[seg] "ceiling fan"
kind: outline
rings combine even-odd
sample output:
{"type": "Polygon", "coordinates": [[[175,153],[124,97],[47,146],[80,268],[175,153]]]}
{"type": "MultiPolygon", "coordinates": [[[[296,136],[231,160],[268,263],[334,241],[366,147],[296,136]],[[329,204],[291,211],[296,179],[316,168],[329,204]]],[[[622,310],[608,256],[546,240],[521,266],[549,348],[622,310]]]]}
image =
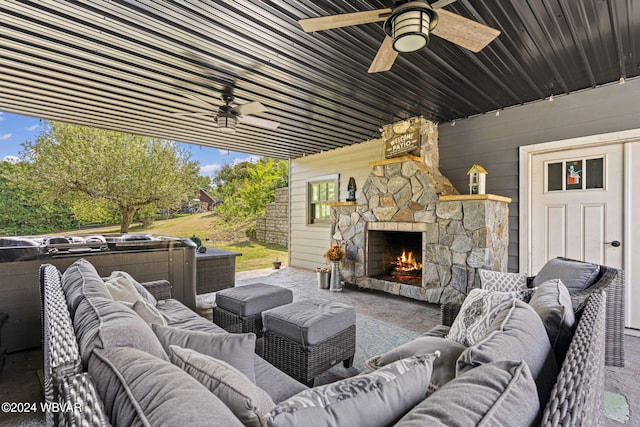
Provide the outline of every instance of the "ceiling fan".
{"type": "Polygon", "coordinates": [[[424,0],[416,1],[394,1],[394,8],[333,15],[315,18],[300,19],[299,23],[305,32],[311,32],[384,21],[384,29],[386,36],[373,60],[368,72],[373,73],[387,71],[391,68],[399,53],[414,52],[426,46],[428,42],[430,33],[477,53],[498,36],[500,31],[443,9],[443,7],[457,0],[439,0],[430,5],[424,0]]]}
{"type": "Polygon", "coordinates": [[[188,116],[213,116],[217,124],[217,128],[222,132],[229,133],[234,133],[238,123],[251,125],[269,129],[277,129],[280,123],[275,121],[264,119],[252,115],[268,111],[266,107],[258,101],[254,101],[238,105],[234,105],[234,96],[228,91],[222,94],[223,105],[216,107],[197,95],[192,93],[185,93],[185,95],[196,101],[211,112],[187,113],[177,113],[177,115],[188,116]]]}

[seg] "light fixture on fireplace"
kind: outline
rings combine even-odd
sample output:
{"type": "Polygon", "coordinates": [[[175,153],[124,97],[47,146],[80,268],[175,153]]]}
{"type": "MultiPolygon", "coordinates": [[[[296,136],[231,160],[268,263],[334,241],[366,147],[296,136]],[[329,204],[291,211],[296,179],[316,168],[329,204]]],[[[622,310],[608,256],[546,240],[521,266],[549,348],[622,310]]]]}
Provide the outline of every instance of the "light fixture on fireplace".
{"type": "Polygon", "coordinates": [[[394,39],[392,46],[395,51],[403,53],[414,52],[426,46],[429,40],[429,33],[437,24],[437,15],[428,3],[421,1],[410,1],[394,9],[391,16],[385,21],[384,26],[385,33],[394,39]]]}

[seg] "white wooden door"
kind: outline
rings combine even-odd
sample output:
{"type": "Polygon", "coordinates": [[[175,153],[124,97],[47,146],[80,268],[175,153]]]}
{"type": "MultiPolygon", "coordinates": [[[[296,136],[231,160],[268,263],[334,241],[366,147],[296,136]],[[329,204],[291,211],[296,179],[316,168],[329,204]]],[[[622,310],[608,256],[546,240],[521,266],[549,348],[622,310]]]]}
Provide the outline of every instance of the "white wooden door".
{"type": "Polygon", "coordinates": [[[624,179],[623,144],[612,144],[600,146],[535,154],[532,158],[531,205],[531,273],[537,273],[548,259],[560,256],[622,268],[625,248],[623,219],[624,205],[624,179]]]}

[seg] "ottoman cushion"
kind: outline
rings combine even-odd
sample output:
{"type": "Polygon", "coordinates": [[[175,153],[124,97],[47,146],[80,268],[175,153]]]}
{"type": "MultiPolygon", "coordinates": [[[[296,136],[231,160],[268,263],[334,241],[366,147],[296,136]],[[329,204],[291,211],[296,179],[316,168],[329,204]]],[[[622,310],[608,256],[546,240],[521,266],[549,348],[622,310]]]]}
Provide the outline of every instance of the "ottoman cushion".
{"type": "Polygon", "coordinates": [[[293,297],[292,291],[278,286],[263,284],[255,284],[231,288],[220,291],[216,294],[216,305],[235,314],[242,316],[251,316],[280,305],[292,303],[293,297]]]}
{"type": "Polygon", "coordinates": [[[314,345],[322,342],[355,324],[356,318],[355,308],[346,304],[322,299],[307,299],[268,310],[262,313],[264,330],[272,332],[304,345],[314,345]]]}

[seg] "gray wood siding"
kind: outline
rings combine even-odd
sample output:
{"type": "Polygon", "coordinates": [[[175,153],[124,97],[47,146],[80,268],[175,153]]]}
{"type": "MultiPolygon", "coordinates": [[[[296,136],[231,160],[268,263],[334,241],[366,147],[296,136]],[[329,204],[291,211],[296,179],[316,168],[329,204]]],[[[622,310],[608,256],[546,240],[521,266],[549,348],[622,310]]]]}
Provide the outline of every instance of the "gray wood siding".
{"type": "Polygon", "coordinates": [[[468,193],[468,178],[466,173],[470,166],[475,163],[483,166],[488,172],[486,188],[487,192],[512,198],[509,213],[510,242],[509,249],[509,271],[518,271],[519,233],[519,146],[640,128],[640,79],[634,79],[622,85],[616,84],[562,96],[555,96],[555,101],[541,101],[500,111],[499,117],[492,113],[456,121],[455,127],[449,123],[440,123],[439,130],[440,170],[461,193],[468,193]]]}

